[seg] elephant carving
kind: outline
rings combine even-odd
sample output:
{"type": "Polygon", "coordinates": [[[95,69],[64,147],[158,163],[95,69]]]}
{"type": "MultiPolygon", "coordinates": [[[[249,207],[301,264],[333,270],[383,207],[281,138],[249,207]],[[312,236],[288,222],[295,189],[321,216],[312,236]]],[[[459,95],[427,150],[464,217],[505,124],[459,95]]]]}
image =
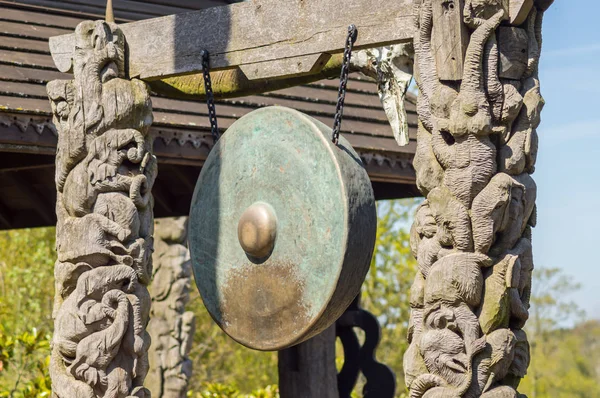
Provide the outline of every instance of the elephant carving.
{"type": "Polygon", "coordinates": [[[149,391],[142,386],[149,368],[147,351],[150,345],[150,336],[146,331],[151,301],[147,288],[152,273],[153,225],[151,190],[157,173],[157,164],[148,132],[152,121],[150,91],[143,81],[127,79],[125,71],[125,41],[122,33],[114,23],[84,21],[75,30],[76,51],[73,55],[74,79],[49,82],[47,89],[51,102],[54,122],[59,130],[56,167],[57,209],[57,248],[58,260],[56,264],[55,329],[50,369],[53,385],[53,393],[56,398],[79,397],[128,397],[149,398],[149,391]]]}
{"type": "Polygon", "coordinates": [[[517,388],[529,365],[529,348],[523,327],[528,319],[533,263],[531,243],[532,229],[536,223],[536,205],[537,187],[531,175],[535,169],[538,141],[537,130],[544,101],[541,95],[538,68],[542,42],[542,16],[553,0],[533,0],[525,4],[517,23],[513,2],[508,0],[417,0],[415,4],[415,77],[419,89],[417,147],[414,162],[418,188],[426,199],[418,208],[410,235],[410,247],[418,265],[410,299],[409,346],[404,359],[405,379],[412,398],[444,398],[453,397],[518,398],[517,388]],[[452,60],[446,59],[448,49],[438,43],[450,46],[452,60]],[[518,40],[519,53],[512,46],[511,40],[518,40]]]}

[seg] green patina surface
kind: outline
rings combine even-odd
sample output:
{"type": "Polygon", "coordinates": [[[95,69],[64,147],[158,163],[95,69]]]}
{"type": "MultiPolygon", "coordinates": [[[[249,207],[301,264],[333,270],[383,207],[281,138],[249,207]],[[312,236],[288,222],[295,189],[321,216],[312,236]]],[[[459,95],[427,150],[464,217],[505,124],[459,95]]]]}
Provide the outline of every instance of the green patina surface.
{"type": "Polygon", "coordinates": [[[368,267],[371,255],[376,221],[373,196],[368,177],[357,155],[343,138],[337,148],[330,141],[330,129],[322,123],[291,109],[272,107],[255,111],[235,122],[215,147],[202,170],[192,203],[190,222],[190,246],[196,281],[206,306],[217,323],[232,337],[244,345],[263,350],[279,349],[303,340],[335,319],[323,321],[323,317],[336,317],[356,294],[368,267]],[[246,255],[238,240],[238,222],[243,212],[256,202],[266,202],[274,209],[277,219],[277,237],[273,251],[267,259],[257,260],[246,255]],[[367,237],[357,242],[349,242],[350,235],[357,232],[367,237]],[[361,252],[348,260],[348,251],[361,252]]]}

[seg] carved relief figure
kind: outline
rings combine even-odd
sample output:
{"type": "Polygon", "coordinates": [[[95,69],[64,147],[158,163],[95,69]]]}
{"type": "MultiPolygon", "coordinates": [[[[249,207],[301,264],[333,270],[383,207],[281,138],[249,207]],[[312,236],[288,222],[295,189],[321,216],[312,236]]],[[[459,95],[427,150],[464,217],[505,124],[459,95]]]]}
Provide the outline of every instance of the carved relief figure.
{"type": "Polygon", "coordinates": [[[58,398],[77,397],[149,397],[150,393],[143,385],[148,370],[148,352],[150,337],[146,331],[151,301],[147,288],[152,271],[153,229],[152,198],[151,191],[157,172],[157,162],[152,153],[152,142],[148,134],[152,119],[150,94],[145,82],[127,79],[124,66],[125,39],[115,23],[85,21],[78,25],[75,32],[76,48],[73,58],[74,80],[56,80],[49,83],[47,88],[59,137],[56,162],[57,212],[57,233],[56,292],[54,309],[55,329],[53,340],[50,372],[53,382],[53,396],[58,398]]]}
{"type": "Polygon", "coordinates": [[[528,317],[533,265],[530,227],[535,226],[536,185],[531,176],[534,171],[538,139],[536,131],[544,102],[541,96],[537,70],[540,56],[542,15],[553,1],[526,2],[521,7],[529,7],[527,20],[521,25],[511,26],[512,14],[524,10],[511,10],[507,0],[466,0],[459,10],[459,1],[421,0],[416,2],[418,10],[417,33],[415,37],[415,75],[420,91],[418,102],[419,121],[417,151],[414,162],[418,186],[426,199],[418,209],[411,233],[411,249],[418,262],[418,272],[411,293],[410,345],[405,357],[406,382],[412,398],[461,397],[516,398],[519,381],[525,375],[529,362],[529,346],[523,328],[528,317]],[[432,43],[436,30],[443,30],[452,17],[464,28],[465,36],[464,66],[460,79],[441,80],[438,73],[446,65],[437,65],[436,48],[432,43]],[[517,55],[504,53],[520,37],[527,49],[517,55]]]}
{"type": "Polygon", "coordinates": [[[187,248],[187,217],[156,219],[155,228],[155,251],[153,255],[154,272],[150,291],[152,298],[151,320],[148,327],[153,342],[149,352],[150,370],[148,385],[154,396],[160,398],[185,398],[188,388],[188,384],[192,371],[192,362],[188,355],[191,348],[195,326],[195,317],[192,311],[185,311],[185,307],[190,299],[192,272],[189,250],[187,248]]]}

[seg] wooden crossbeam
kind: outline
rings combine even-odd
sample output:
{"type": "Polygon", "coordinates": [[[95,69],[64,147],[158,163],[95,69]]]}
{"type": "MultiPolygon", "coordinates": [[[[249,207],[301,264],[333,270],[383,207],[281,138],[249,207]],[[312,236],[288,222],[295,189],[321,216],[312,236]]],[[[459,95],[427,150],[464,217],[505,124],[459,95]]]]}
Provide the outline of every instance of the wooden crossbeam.
{"type": "MultiPolygon", "coordinates": [[[[332,54],[343,52],[348,25],[355,24],[360,32],[355,49],[375,47],[410,41],[414,32],[413,0],[251,0],[246,2],[125,24],[120,26],[126,37],[129,50],[128,62],[131,77],[139,77],[145,80],[155,80],[167,77],[197,73],[202,70],[200,52],[205,48],[211,55],[211,69],[216,70],[240,67],[249,80],[282,78],[307,75],[318,73],[332,54]]],[[[50,47],[54,61],[60,71],[67,72],[72,69],[72,57],[75,50],[75,37],[71,34],[50,38],[50,47]]]]}

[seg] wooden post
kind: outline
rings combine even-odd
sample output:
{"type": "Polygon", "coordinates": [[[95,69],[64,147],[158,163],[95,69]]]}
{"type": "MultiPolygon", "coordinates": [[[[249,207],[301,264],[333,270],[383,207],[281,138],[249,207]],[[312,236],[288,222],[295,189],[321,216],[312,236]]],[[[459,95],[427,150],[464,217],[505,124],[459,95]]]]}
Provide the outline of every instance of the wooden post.
{"type": "Polygon", "coordinates": [[[75,35],[78,48],[73,57],[74,80],[56,80],[49,83],[47,89],[51,102],[54,121],[59,133],[56,162],[57,212],[57,260],[55,268],[56,290],[54,313],[55,324],[50,369],[54,398],[132,397],[149,398],[151,393],[143,386],[148,370],[148,348],[151,340],[145,329],[149,319],[150,297],[147,288],[151,276],[153,241],[153,201],[151,193],[157,171],[157,162],[152,153],[152,139],[147,135],[153,118],[149,89],[143,81],[127,79],[124,71],[125,45],[123,35],[114,23],[85,21],[77,27],[75,35]]]}
{"type": "Polygon", "coordinates": [[[433,49],[432,25],[435,25],[434,0],[421,0],[418,28],[415,38],[415,67],[420,93],[418,101],[419,122],[417,150],[414,162],[418,186],[426,199],[418,209],[411,233],[411,248],[418,262],[418,271],[411,293],[410,345],[405,355],[405,378],[411,397],[438,396],[515,398],[520,380],[526,373],[530,358],[527,336],[523,329],[528,316],[533,265],[531,236],[535,221],[536,184],[530,175],[534,172],[537,148],[537,130],[544,101],[541,96],[538,69],[541,44],[541,27],[543,14],[553,1],[510,1],[510,11],[506,9],[507,1],[492,2],[477,0],[466,0],[464,21],[470,33],[460,85],[444,81],[438,74],[433,49]],[[518,25],[525,21],[524,28],[499,26],[506,19],[518,25]]]}
{"type": "Polygon", "coordinates": [[[298,345],[279,352],[279,384],[281,398],[339,398],[337,386],[337,373],[335,361],[335,351],[336,335],[335,324],[322,333],[311,339],[298,345]]]}
{"type": "Polygon", "coordinates": [[[192,371],[192,362],[188,355],[190,351],[195,329],[195,316],[193,312],[184,310],[189,301],[192,282],[192,269],[189,251],[187,247],[187,217],[157,219],[155,223],[155,250],[153,254],[153,279],[150,289],[152,300],[151,318],[148,329],[152,339],[152,344],[149,351],[150,370],[147,385],[155,398],[185,398],[192,371]]]}

